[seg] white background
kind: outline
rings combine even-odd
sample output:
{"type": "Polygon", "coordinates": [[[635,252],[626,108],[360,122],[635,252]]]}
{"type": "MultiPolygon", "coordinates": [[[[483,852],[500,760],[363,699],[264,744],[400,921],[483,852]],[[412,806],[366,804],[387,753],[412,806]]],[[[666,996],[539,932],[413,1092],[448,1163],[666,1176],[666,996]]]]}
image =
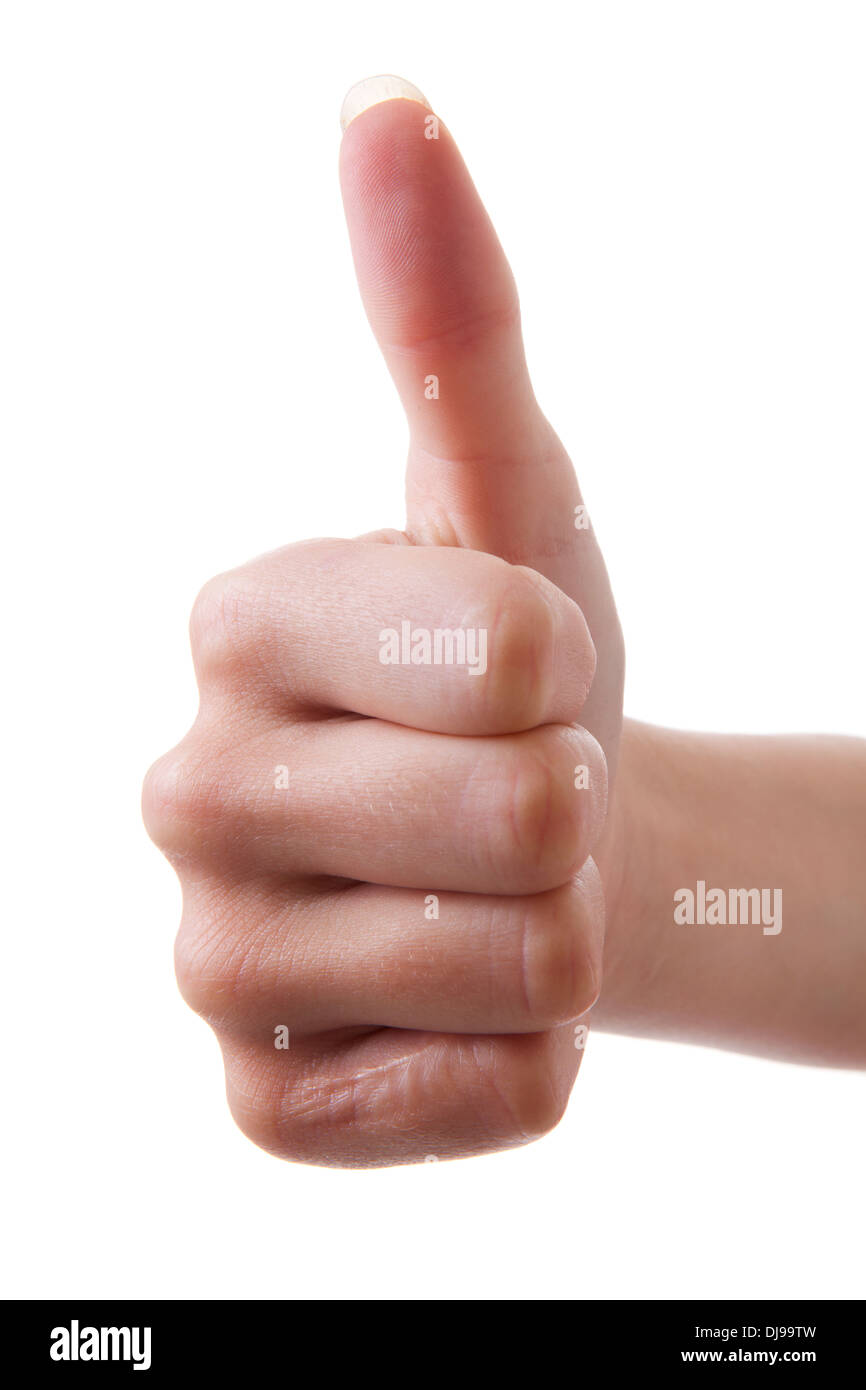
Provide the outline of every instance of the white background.
{"type": "Polygon", "coordinates": [[[340,205],[336,164],[343,90],[366,74],[393,70],[418,83],[459,140],[518,275],[535,390],[574,457],[616,589],[629,648],[628,713],[688,728],[865,731],[863,634],[866,12],[861,4],[759,0],[556,4],[378,3],[12,3],[0,8],[0,274],[5,682],[3,1027],[6,1293],[25,1296],[554,1298],[863,1295],[864,1078],[706,1051],[593,1035],[567,1117],[554,1135],[525,1150],[478,1160],[366,1173],[281,1165],[241,1137],[226,1111],[217,1042],[175,993],[171,957],[180,890],[139,824],[139,780],[152,759],[180,738],[196,711],[185,619],[206,577],[289,540],[401,524],[405,424],[359,307],[340,205]]]}

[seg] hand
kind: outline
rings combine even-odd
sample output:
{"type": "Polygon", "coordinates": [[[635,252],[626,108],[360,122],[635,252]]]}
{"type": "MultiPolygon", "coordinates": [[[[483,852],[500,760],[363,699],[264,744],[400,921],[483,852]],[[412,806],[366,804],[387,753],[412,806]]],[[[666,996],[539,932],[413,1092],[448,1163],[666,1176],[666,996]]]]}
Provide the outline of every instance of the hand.
{"type": "Polygon", "coordinates": [[[562,1115],[581,1059],[573,1026],[599,994],[604,926],[603,885],[593,854],[617,858],[604,826],[621,725],[622,647],[614,608],[592,529],[574,525],[582,504],[570,461],[536,403],[525,369],[515,288],[504,257],[451,138],[441,124],[433,140],[422,103],[396,98],[365,109],[345,131],[341,162],[345,203],[362,296],[411,423],[407,532],[290,546],[206,585],[193,613],[191,637],[202,701],[193,730],[147,776],[144,805],[148,829],[179,871],[185,898],[176,956],[180,990],[221,1039],[231,1112],[251,1139],[281,1157],[337,1166],[368,1166],[469,1155],[525,1142],[550,1129],[562,1115]],[[412,632],[461,631],[476,662],[434,664],[383,664],[388,629],[402,637],[406,622],[412,632]]]}

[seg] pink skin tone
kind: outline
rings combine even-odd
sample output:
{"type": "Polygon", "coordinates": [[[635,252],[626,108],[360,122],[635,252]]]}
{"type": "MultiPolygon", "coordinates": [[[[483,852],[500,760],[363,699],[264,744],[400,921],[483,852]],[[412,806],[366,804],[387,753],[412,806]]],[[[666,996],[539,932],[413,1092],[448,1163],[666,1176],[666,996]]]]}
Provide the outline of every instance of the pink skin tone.
{"type": "Polygon", "coordinates": [[[190,632],[202,702],[193,729],[149,771],[143,800],[147,829],[178,871],[185,901],[175,961],[182,995],[214,1028],[223,1049],[230,1109],[243,1131],[266,1150],[293,1161],[359,1167],[468,1156],[522,1144],[547,1132],[564,1113],[584,1051],[574,1045],[577,1022],[845,1066],[866,1062],[863,844],[866,839],[866,744],[846,739],[752,739],[679,734],[622,721],[623,643],[604,564],[592,532],[573,525],[580,494],[571,462],[536,402],[525,366],[515,285],[499,244],[449,132],[424,139],[424,106],[394,99],[367,109],[348,126],[340,152],[343,196],[363,303],[410,422],[406,532],[295,544],[208,583],[196,603],[190,632]],[[727,885],[765,883],[784,887],[785,928],[776,938],[752,928],[684,928],[673,923],[673,891],[700,878],[727,885]],[[417,627],[487,629],[488,671],[476,680],[458,665],[382,665],[378,634],[406,617],[417,627]],[[274,1047],[279,1026],[291,1030],[288,1050],[274,1047]],[[289,789],[274,786],[277,767],[289,767],[289,789]],[[438,400],[424,395],[429,375],[439,377],[438,400]],[[587,786],[575,788],[575,767],[587,768],[587,786]],[[438,918],[424,911],[430,894],[438,897],[438,918]]]}

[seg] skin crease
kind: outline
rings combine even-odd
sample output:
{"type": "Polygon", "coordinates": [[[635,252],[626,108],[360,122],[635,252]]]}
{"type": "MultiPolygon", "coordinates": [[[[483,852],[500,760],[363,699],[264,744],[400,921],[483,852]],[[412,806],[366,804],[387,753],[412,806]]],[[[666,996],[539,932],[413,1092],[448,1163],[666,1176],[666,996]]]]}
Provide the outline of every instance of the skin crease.
{"type": "Polygon", "coordinates": [[[185,899],[175,961],[182,995],[214,1027],[223,1051],[230,1111],[252,1141],[284,1159],[344,1167],[370,1167],[481,1154],[525,1143],[549,1131],[563,1115],[584,1052],[574,1044],[577,1022],[842,1067],[866,1063],[866,868],[866,743],[840,738],[754,738],[680,733],[622,721],[623,643],[603,561],[592,530],[573,525],[581,497],[570,459],[537,405],[525,366],[515,286],[500,246],[447,129],[425,139],[425,106],[398,98],[368,108],[347,127],[340,154],[344,202],[362,300],[410,421],[406,531],[294,544],[208,583],[195,604],[190,633],[201,698],[194,728],[149,771],[143,796],[146,827],[178,871],[185,899]],[[684,927],[673,924],[673,893],[702,879],[713,885],[782,887],[785,928],[772,938],[756,927],[684,927]],[[381,665],[378,634],[408,617],[416,627],[487,629],[488,671],[476,680],[459,666],[381,665]],[[277,1027],[291,1030],[288,1050],[273,1045],[277,1027]],[[276,767],[289,768],[289,788],[275,787],[276,767]],[[429,375],[439,378],[438,400],[424,395],[429,375]],[[588,785],[575,787],[575,767],[587,767],[588,785]],[[438,917],[424,913],[430,893],[438,897],[438,917]]]}

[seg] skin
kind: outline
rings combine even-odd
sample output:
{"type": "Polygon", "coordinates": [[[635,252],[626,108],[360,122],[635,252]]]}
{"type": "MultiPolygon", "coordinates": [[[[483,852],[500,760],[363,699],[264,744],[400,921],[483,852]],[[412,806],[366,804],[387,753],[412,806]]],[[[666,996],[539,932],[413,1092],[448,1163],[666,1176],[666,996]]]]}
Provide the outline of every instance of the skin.
{"type": "Polygon", "coordinates": [[[424,139],[424,106],[396,99],[368,108],[349,125],[341,147],[341,184],[364,307],[410,420],[406,532],[294,544],[208,583],[195,604],[190,633],[201,698],[194,728],[149,771],[143,796],[146,827],[178,872],[185,900],[175,962],[182,995],[214,1028],[224,1053],[229,1107],[242,1130],[264,1149],[290,1160],[357,1168],[467,1156],[523,1144],[549,1131],[563,1115],[583,1054],[575,1027],[593,1025],[847,1067],[865,1062],[866,744],[846,739],[751,739],[678,733],[622,721],[623,641],[604,565],[592,531],[574,527],[581,496],[570,459],[536,402],[525,366],[515,282],[450,133],[424,139]],[[673,923],[673,892],[702,878],[711,884],[783,887],[784,931],[770,938],[757,927],[686,927],[673,923]],[[457,665],[382,665],[378,634],[408,618],[414,627],[487,629],[488,671],[476,679],[457,665]],[[277,1027],[290,1028],[289,1049],[274,1047],[277,1027]],[[289,767],[289,789],[274,786],[277,767],[289,767]],[[439,377],[439,399],[424,395],[430,374],[439,377]],[[438,918],[424,911],[430,893],[438,896],[438,918]]]}

